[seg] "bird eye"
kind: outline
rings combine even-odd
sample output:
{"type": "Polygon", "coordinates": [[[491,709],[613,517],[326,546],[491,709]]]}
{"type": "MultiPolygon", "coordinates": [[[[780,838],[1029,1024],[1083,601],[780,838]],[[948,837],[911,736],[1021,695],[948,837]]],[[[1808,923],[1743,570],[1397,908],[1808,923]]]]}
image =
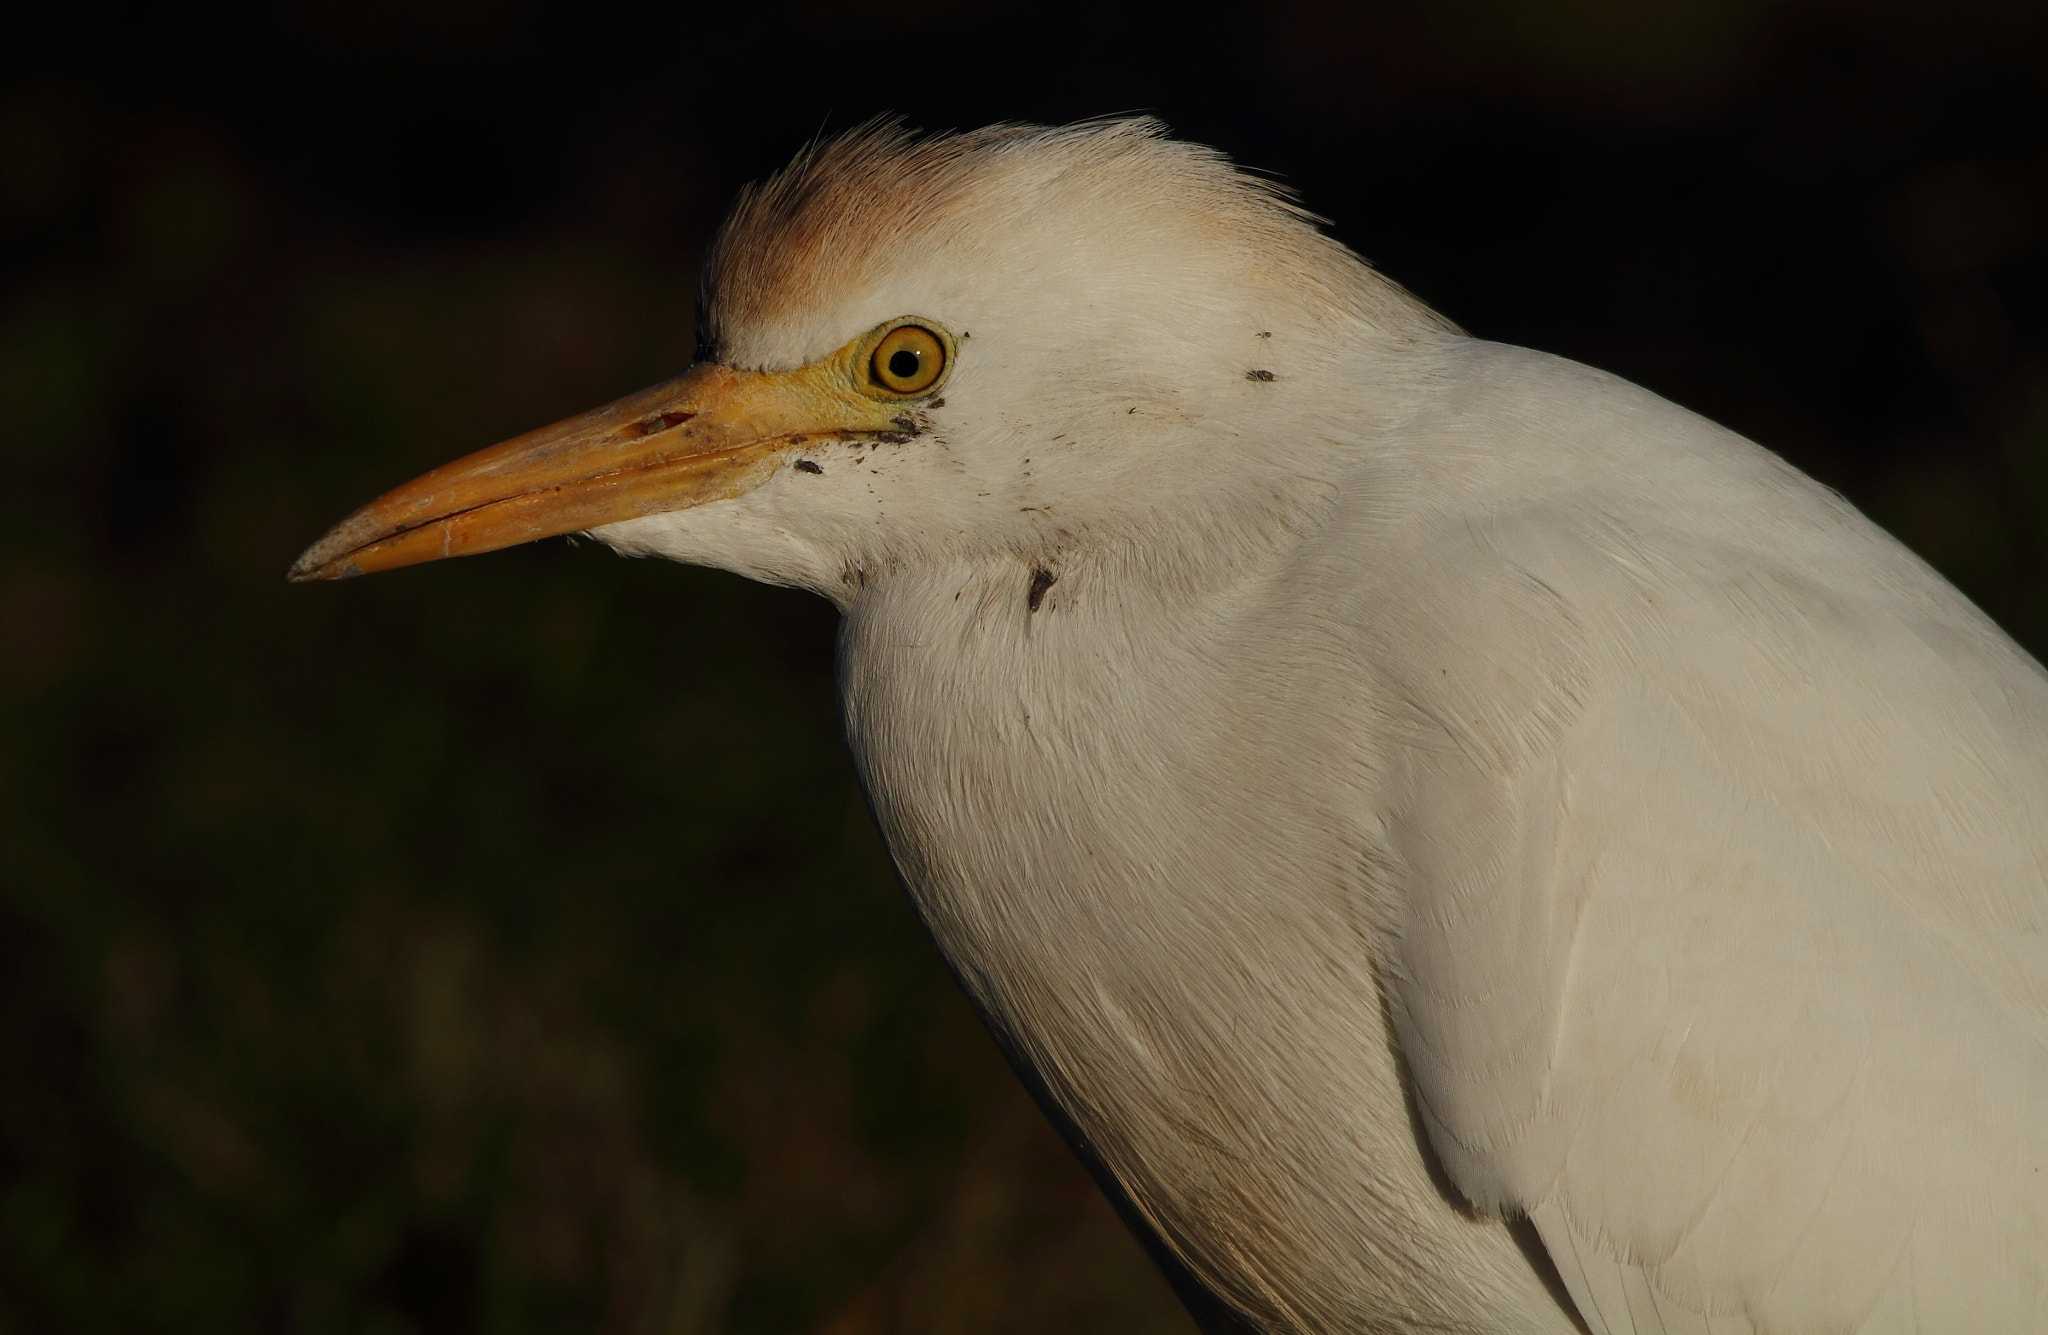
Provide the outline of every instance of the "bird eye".
{"type": "Polygon", "coordinates": [[[908,395],[918,394],[934,386],[944,368],[945,352],[943,345],[932,331],[917,325],[904,325],[891,330],[876,346],[871,356],[870,369],[874,384],[893,393],[908,395]]]}

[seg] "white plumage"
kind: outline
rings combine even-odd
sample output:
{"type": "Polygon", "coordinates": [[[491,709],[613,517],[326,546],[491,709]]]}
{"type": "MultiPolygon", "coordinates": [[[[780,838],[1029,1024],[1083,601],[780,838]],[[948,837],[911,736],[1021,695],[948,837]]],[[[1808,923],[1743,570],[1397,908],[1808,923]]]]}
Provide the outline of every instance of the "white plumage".
{"type": "Polygon", "coordinates": [[[703,325],[715,367],[428,477],[359,513],[301,559],[298,578],[333,576],[590,525],[609,544],[817,590],[844,612],[839,668],[852,751],[904,881],[966,989],[1168,1251],[1250,1329],[1275,1332],[1470,1330],[1629,1333],[2019,1332],[2048,1326],[2048,684],[2039,666],[1930,569],[1835,496],[1758,447],[1611,375],[1458,334],[1214,155],[1128,121],[914,141],[880,130],[816,151],[739,206],[708,265],[703,325]],[[910,319],[943,344],[944,373],[918,394],[859,380],[870,333],[910,319]]]}

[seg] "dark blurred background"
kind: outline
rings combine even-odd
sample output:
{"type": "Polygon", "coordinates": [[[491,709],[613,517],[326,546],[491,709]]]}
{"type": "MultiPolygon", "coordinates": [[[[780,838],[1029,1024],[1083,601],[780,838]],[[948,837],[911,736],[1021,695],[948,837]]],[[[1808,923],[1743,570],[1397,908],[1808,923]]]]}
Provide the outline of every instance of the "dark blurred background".
{"type": "Polygon", "coordinates": [[[2048,638],[2048,7],[2035,0],[1448,0],[1434,5],[1042,6],[974,0],[695,6],[505,0],[197,1],[147,12],[17,1],[0,18],[0,1332],[1173,1332],[1186,1321],[1000,1065],[903,905],[841,753],[829,666],[834,614],[807,597],[559,542],[337,586],[287,587],[289,559],[342,512],[427,466],[676,372],[689,359],[694,260],[732,192],[808,140],[890,110],[930,129],[1144,110],[1291,183],[1345,240],[1473,331],[1612,368],[1781,450],[1901,534],[2039,653],[2048,638]]]}

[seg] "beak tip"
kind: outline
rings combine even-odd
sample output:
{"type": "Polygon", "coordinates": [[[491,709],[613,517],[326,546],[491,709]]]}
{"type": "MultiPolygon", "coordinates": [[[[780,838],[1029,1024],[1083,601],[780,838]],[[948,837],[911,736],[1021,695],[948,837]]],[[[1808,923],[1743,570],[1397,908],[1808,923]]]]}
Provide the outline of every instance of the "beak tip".
{"type": "Polygon", "coordinates": [[[354,560],[339,560],[320,551],[328,544],[323,540],[299,556],[286,571],[286,582],[297,584],[335,580],[352,577],[362,572],[354,560]]]}

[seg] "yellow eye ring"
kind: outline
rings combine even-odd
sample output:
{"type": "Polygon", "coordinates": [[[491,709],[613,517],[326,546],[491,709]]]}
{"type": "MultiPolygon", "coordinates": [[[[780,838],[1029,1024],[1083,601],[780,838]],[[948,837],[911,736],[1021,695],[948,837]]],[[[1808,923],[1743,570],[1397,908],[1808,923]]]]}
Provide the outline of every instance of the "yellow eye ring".
{"type": "Polygon", "coordinates": [[[905,324],[890,330],[876,345],[870,357],[869,370],[872,383],[890,393],[907,396],[921,394],[936,384],[945,368],[946,353],[944,345],[935,333],[919,325],[905,324]]]}

